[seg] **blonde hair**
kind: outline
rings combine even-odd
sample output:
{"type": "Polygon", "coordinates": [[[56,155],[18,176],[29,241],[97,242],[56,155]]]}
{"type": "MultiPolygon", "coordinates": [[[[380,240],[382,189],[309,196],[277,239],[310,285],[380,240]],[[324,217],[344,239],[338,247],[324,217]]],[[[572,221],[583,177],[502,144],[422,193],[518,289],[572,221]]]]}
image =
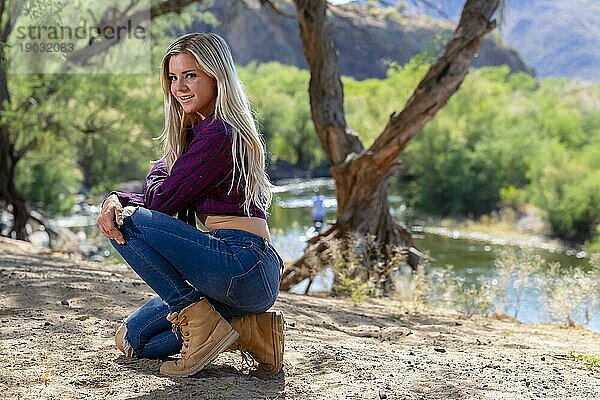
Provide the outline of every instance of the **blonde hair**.
{"type": "Polygon", "coordinates": [[[232,139],[233,173],[231,191],[238,174],[237,188],[244,181],[244,197],[243,210],[246,215],[250,215],[250,207],[252,203],[266,214],[272,200],[271,185],[265,170],[265,147],[250,107],[250,102],[234,65],[230,49],[224,39],[214,33],[192,33],[181,36],[169,46],[162,60],[161,69],[161,79],[164,99],[165,125],[160,138],[163,149],[163,154],[169,174],[175,161],[182,153],[186,145],[186,128],[194,124],[196,117],[185,112],[170,90],[169,61],[171,56],[186,53],[194,57],[200,69],[216,80],[217,90],[214,113],[215,119],[223,120],[232,127],[232,139]]]}

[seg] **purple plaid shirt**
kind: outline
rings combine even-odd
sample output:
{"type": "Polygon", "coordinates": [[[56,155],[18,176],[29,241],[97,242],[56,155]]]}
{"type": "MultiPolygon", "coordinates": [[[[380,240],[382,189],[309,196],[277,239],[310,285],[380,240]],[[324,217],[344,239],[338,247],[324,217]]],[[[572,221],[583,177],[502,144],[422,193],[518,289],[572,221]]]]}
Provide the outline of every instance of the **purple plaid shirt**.
{"type": "MultiPolygon", "coordinates": [[[[169,175],[166,170],[166,165],[164,159],[155,164],[147,176],[143,193],[129,193],[114,191],[109,194],[116,194],[123,206],[141,206],[170,215],[178,214],[178,218],[195,225],[195,211],[202,214],[217,215],[245,215],[242,206],[244,199],[243,184],[237,185],[238,174],[231,190],[233,174],[233,158],[231,150],[232,140],[232,128],[225,122],[209,116],[192,128],[191,141],[185,152],[176,160],[169,175]]],[[[265,213],[252,204],[250,210],[251,216],[266,219],[265,213]]]]}

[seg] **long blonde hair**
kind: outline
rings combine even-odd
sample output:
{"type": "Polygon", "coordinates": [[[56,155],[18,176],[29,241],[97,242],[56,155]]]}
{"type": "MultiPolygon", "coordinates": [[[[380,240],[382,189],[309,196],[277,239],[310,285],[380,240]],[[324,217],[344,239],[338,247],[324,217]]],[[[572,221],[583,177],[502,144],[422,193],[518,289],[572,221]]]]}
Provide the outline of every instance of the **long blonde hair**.
{"type": "Polygon", "coordinates": [[[216,80],[217,91],[214,114],[215,118],[225,121],[233,128],[232,136],[233,174],[231,190],[238,174],[238,188],[241,181],[245,182],[243,207],[245,215],[250,215],[250,207],[252,203],[266,214],[272,200],[271,185],[265,170],[265,152],[264,141],[258,131],[257,125],[251,110],[247,94],[237,73],[229,47],[223,38],[213,33],[190,33],[177,38],[168,48],[162,60],[161,69],[161,79],[164,99],[165,125],[160,138],[163,149],[163,154],[169,174],[175,161],[182,153],[186,145],[186,128],[194,124],[194,116],[186,113],[170,91],[169,62],[171,56],[186,53],[194,57],[200,69],[216,80]]]}

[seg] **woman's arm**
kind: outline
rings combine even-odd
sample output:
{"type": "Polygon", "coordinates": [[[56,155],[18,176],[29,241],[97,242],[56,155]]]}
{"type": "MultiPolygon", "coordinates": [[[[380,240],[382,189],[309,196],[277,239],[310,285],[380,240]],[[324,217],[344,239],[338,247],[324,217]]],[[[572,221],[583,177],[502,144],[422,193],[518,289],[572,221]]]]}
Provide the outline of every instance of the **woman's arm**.
{"type": "Polygon", "coordinates": [[[108,197],[112,195],[116,195],[120,203],[124,206],[145,206],[143,199],[144,194],[140,193],[132,193],[117,191],[111,191],[103,202],[104,203],[108,197]]]}
{"type": "Polygon", "coordinates": [[[160,184],[167,176],[166,166],[163,158],[155,164],[146,177],[144,188],[144,193],[133,193],[118,191],[111,191],[106,197],[102,204],[103,205],[110,195],[116,195],[119,201],[123,207],[128,206],[142,206],[146,207],[148,203],[147,194],[155,190],[156,186],[160,184]]]}
{"type": "Polygon", "coordinates": [[[145,182],[143,198],[145,205],[148,205],[152,200],[155,193],[157,189],[163,181],[167,178],[168,174],[166,167],[165,159],[160,159],[154,166],[148,175],[145,182]]]}
{"type": "Polygon", "coordinates": [[[220,182],[231,172],[233,167],[231,151],[231,135],[227,132],[224,124],[220,121],[216,121],[200,132],[196,132],[188,150],[177,159],[172,168],[170,175],[163,175],[147,184],[145,195],[146,207],[155,210],[171,215],[192,205],[211,188],[220,182]]]}
{"type": "Polygon", "coordinates": [[[146,178],[144,193],[130,193],[118,191],[111,191],[107,197],[114,194],[123,206],[142,206],[171,215],[189,207],[208,190],[221,181],[231,172],[233,167],[231,151],[231,135],[222,121],[216,121],[200,132],[196,132],[186,152],[177,159],[172,168],[170,176],[167,172],[165,159],[158,161],[151,170],[146,178]]]}
{"type": "Polygon", "coordinates": [[[129,193],[117,191],[113,191],[106,196],[101,205],[101,211],[98,217],[97,222],[102,235],[110,239],[115,239],[120,245],[125,243],[123,235],[117,228],[123,224],[124,212],[123,206],[146,206],[145,194],[150,190],[161,183],[167,176],[164,160],[160,160],[153,167],[146,178],[144,189],[144,193],[129,193]]]}

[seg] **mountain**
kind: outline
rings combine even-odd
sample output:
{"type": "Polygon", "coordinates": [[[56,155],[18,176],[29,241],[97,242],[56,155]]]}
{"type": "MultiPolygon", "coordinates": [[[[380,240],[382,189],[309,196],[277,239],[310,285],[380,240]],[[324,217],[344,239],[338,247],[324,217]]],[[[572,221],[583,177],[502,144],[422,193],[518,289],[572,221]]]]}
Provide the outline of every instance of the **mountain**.
{"type": "MultiPolygon", "coordinates": [[[[341,73],[360,79],[385,77],[389,62],[405,63],[421,51],[437,48],[434,43],[439,43],[438,35],[443,39],[449,38],[454,28],[454,23],[435,19],[425,15],[409,15],[390,8],[384,9],[366,4],[352,4],[337,8],[330,15],[334,30],[334,39],[339,51],[341,73]]],[[[220,23],[216,28],[205,22],[194,22],[193,29],[200,31],[215,31],[224,37],[230,43],[236,62],[243,65],[253,61],[263,62],[274,61],[303,68],[307,68],[302,49],[297,22],[293,16],[295,11],[294,6],[287,0],[282,0],[275,2],[289,17],[282,17],[267,7],[261,7],[260,1],[237,1],[215,0],[213,6],[208,8],[220,23]]],[[[525,64],[517,52],[505,46],[498,39],[488,38],[483,41],[477,57],[473,61],[474,67],[507,64],[514,71],[534,72],[525,64]]]]}
{"type": "MultiPolygon", "coordinates": [[[[505,0],[505,8],[504,17],[499,30],[506,43],[517,50],[529,65],[534,67],[539,77],[559,76],[600,82],[600,0],[535,0],[531,1],[519,0],[505,0]]],[[[457,20],[464,4],[464,0],[440,0],[428,2],[436,7],[417,6],[411,1],[406,11],[427,15],[438,18],[448,17],[452,20],[457,20]]]]}

